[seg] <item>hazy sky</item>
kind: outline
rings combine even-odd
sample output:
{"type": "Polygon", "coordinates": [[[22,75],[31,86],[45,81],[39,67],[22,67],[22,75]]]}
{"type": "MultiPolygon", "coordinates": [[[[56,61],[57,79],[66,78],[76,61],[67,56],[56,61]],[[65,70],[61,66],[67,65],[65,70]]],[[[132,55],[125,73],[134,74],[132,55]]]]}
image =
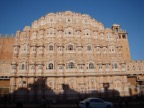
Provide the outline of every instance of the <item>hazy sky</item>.
{"type": "Polygon", "coordinates": [[[32,22],[47,14],[51,12],[61,12],[69,10],[69,11],[78,12],[84,14],[88,14],[92,17],[96,19],[98,21],[103,23],[105,27],[105,28],[109,28],[114,24],[119,24],[124,31],[125,29],[128,33],[129,43],[130,44],[131,58],[134,60],[144,60],[144,0],[0,0],[0,34],[15,34],[17,30],[21,30],[21,32],[26,25],[31,26],[32,22]]]}

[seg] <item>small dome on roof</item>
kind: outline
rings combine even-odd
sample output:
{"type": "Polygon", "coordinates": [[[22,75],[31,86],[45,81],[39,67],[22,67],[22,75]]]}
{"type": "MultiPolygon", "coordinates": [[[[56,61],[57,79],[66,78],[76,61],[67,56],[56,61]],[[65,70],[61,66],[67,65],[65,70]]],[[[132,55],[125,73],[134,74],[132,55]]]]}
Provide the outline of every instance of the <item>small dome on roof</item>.
{"type": "Polygon", "coordinates": [[[113,24],[113,26],[121,26],[118,24],[113,24]]]}

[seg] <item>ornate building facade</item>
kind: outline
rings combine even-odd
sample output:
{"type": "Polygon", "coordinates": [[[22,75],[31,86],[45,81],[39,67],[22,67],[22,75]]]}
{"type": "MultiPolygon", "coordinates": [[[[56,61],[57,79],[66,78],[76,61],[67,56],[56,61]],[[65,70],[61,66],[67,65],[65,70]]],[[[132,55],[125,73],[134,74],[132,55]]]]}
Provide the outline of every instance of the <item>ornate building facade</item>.
{"type": "Polygon", "coordinates": [[[89,95],[98,96],[125,96],[134,95],[140,93],[140,88],[139,81],[141,82],[144,78],[144,61],[132,61],[130,56],[130,52],[127,32],[121,29],[120,25],[114,23],[111,28],[105,28],[103,24],[86,14],[82,14],[76,13],[69,11],[65,11],[67,12],[50,13],[33,22],[31,26],[27,26],[21,31],[17,31],[16,34],[13,46],[13,59],[11,60],[10,79],[10,92],[16,96],[27,96],[31,99],[37,98],[34,96],[40,97],[45,96],[45,98],[53,98],[55,97],[60,98],[64,97],[69,99],[70,98],[79,98],[79,96],[91,96],[89,95]]]}

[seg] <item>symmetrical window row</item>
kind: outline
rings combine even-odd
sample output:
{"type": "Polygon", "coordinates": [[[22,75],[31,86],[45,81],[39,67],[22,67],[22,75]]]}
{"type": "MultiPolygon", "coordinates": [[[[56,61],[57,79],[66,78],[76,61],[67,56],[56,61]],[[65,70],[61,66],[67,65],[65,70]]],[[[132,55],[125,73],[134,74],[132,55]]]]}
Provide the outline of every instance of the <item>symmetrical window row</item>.
{"type": "MultiPolygon", "coordinates": [[[[116,46],[111,46],[105,47],[107,46],[102,47],[98,46],[94,47],[91,45],[87,45],[83,47],[82,46],[78,46],[76,47],[75,45],[71,44],[67,44],[66,43],[65,48],[62,46],[58,46],[57,49],[59,51],[65,51],[63,50],[70,51],[76,51],[77,48],[78,51],[82,51],[84,48],[84,51],[88,51],[88,52],[90,51],[91,52],[95,50],[97,54],[98,53],[102,52],[104,53],[108,53],[106,52],[112,53],[116,53],[116,51],[117,49],[120,53],[121,51],[121,49],[119,48],[114,47],[116,46]]],[[[31,46],[30,48],[30,46],[25,44],[26,45],[21,45],[21,46],[20,48],[16,46],[14,48],[14,53],[19,53],[17,52],[23,53],[27,53],[29,52],[29,48],[31,53],[36,53],[37,50],[39,54],[41,52],[42,54],[45,49],[45,51],[49,51],[51,52],[55,51],[56,47],[54,44],[49,44],[44,47],[40,46],[42,47],[31,46]]]]}
{"type": "Polygon", "coordinates": [[[47,28],[46,33],[44,31],[40,31],[37,33],[38,32],[33,32],[31,38],[30,36],[31,39],[42,38],[45,36],[46,37],[47,37],[51,36],[49,37],[54,36],[60,36],[61,38],[62,35],[69,36],[75,36],[73,35],[78,36],[82,35],[87,37],[88,36],[92,36],[97,39],[97,38],[102,39],[112,39],[113,38],[112,34],[108,33],[109,34],[94,32],[92,32],[88,29],[86,29],[81,32],[80,30],[76,30],[74,33],[74,30],[72,28],[68,28],[64,30],[64,32],[59,30],[59,31],[54,30],[56,29],[48,29],[47,28]]]}
{"type": "MultiPolygon", "coordinates": [[[[56,17],[55,16],[57,15],[51,16],[47,15],[46,17],[42,17],[39,21],[34,21],[32,25],[33,28],[36,28],[40,25],[50,24],[63,23],[65,22],[69,24],[74,23],[89,24],[94,25],[92,26],[96,27],[98,26],[98,21],[97,23],[93,18],[93,21],[90,17],[86,16],[86,17],[81,16],[77,16],[76,14],[76,17],[72,17],[64,15],[65,17],[65,18],[60,16],[56,17]]],[[[99,25],[99,26],[103,26],[101,25],[99,25]]],[[[73,15],[75,15],[74,13],[73,15]]]]}
{"type": "MultiPolygon", "coordinates": [[[[64,36],[68,37],[79,36],[88,37],[92,37],[96,39],[100,39],[104,40],[102,39],[111,40],[116,39],[117,37],[111,33],[107,33],[103,32],[93,31],[89,29],[79,30],[81,29],[77,30],[74,30],[73,27],[69,27],[67,28],[63,29],[65,30],[58,30],[55,28],[49,28],[45,30],[35,31],[31,33],[21,32],[21,33],[16,35],[16,39],[21,39],[19,40],[28,39],[33,40],[45,38],[49,37],[53,37],[57,36],[60,37],[64,36]]],[[[126,34],[125,37],[126,39],[126,34]]]]}
{"type": "MultiPolygon", "coordinates": [[[[106,69],[110,68],[110,64],[108,63],[104,64],[106,65],[102,64],[97,64],[97,66],[96,65],[95,63],[91,62],[90,63],[89,62],[87,66],[86,64],[86,69],[96,69],[96,67],[98,67],[98,69],[101,69],[106,68],[106,69]]],[[[78,64],[77,66],[74,62],[70,62],[66,64],[66,69],[76,69],[74,68],[84,69],[84,64],[78,64]]],[[[52,70],[55,69],[55,64],[53,63],[48,63],[47,65],[46,63],[46,68],[44,69],[48,70],[52,70]]],[[[27,70],[28,68],[28,67],[27,63],[20,63],[19,65],[19,69],[22,70],[27,70]]],[[[119,68],[118,63],[112,63],[112,69],[118,69],[119,68]]],[[[59,67],[58,65],[59,69],[64,69],[64,65],[59,65],[59,67]]],[[[125,68],[125,64],[121,64],[121,68],[125,68]]],[[[32,66],[31,69],[35,69],[35,66],[34,65],[30,65],[32,66]]],[[[43,68],[42,66],[41,69],[43,68]]]]}

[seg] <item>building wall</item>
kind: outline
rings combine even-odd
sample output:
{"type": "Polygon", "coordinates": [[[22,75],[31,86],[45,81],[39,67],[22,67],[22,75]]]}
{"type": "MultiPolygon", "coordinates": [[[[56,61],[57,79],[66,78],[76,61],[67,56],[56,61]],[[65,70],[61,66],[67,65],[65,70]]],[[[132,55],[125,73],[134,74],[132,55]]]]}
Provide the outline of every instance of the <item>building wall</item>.
{"type": "Polygon", "coordinates": [[[3,36],[1,37],[0,38],[0,60],[5,60],[3,61],[8,60],[12,60],[13,56],[13,47],[15,38],[10,36],[11,37],[7,37],[3,36]]]}
{"type": "Polygon", "coordinates": [[[4,95],[9,93],[10,85],[10,77],[11,67],[11,63],[13,56],[13,47],[15,38],[11,36],[7,37],[4,35],[5,36],[1,36],[0,39],[0,96],[4,96],[4,95]]]}
{"type": "Polygon", "coordinates": [[[5,78],[6,76],[6,78],[10,76],[11,68],[11,62],[13,58],[13,47],[15,38],[11,36],[7,37],[3,36],[4,37],[0,37],[0,79],[3,78],[5,78]]]}
{"type": "Polygon", "coordinates": [[[104,28],[103,24],[90,17],[89,15],[76,13],[68,11],[65,12],[55,13],[48,14],[33,22],[31,27],[27,26],[21,31],[16,31],[15,41],[13,45],[13,59],[11,59],[10,68],[11,68],[10,79],[10,91],[13,95],[13,93],[18,94],[17,96],[26,95],[30,95],[33,99],[36,94],[38,98],[43,95],[49,95],[48,97],[55,95],[59,95],[59,97],[64,97],[71,98],[73,94],[77,94],[74,98],[78,97],[78,94],[93,95],[97,95],[104,96],[102,95],[114,96],[112,95],[126,96],[130,95],[129,89],[134,83],[129,83],[128,76],[130,75],[134,75],[136,76],[144,73],[144,61],[131,61],[129,44],[128,41],[128,36],[126,31],[121,29],[120,25],[113,24],[111,28],[104,28]],[[44,87],[46,89],[40,89],[44,87]],[[33,88],[36,87],[37,89],[33,88]]]}

